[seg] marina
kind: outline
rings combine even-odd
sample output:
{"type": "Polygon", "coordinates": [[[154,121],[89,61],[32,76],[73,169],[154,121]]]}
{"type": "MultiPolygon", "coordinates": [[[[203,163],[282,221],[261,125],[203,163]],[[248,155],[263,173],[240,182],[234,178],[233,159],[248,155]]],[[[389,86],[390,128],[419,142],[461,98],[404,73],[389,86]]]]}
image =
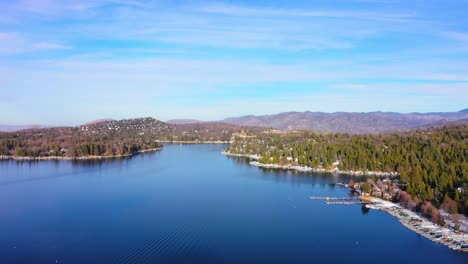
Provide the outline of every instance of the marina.
{"type": "Polygon", "coordinates": [[[460,231],[455,232],[455,231],[449,228],[440,226],[433,223],[418,214],[399,205],[388,201],[377,198],[364,196],[354,197],[341,197],[319,196],[309,196],[309,200],[322,200],[328,205],[354,205],[363,204],[367,209],[381,210],[386,212],[399,220],[404,226],[422,236],[425,237],[434,242],[443,244],[454,250],[468,252],[468,236],[466,236],[464,232],[460,231]]]}
{"type": "Polygon", "coordinates": [[[468,253],[468,236],[463,232],[454,230],[450,228],[440,226],[431,222],[418,214],[399,205],[378,198],[361,196],[360,199],[368,203],[366,207],[370,209],[382,210],[395,217],[406,227],[420,235],[427,238],[432,241],[438,243],[443,244],[454,250],[461,251],[468,253]]]}
{"type": "Polygon", "coordinates": [[[314,200],[319,200],[336,201],[349,201],[358,200],[357,197],[335,197],[317,196],[310,196],[309,199],[314,200]]]}
{"type": "Polygon", "coordinates": [[[319,196],[310,196],[309,199],[312,200],[324,200],[327,205],[351,205],[364,204],[367,202],[365,201],[360,200],[356,197],[337,197],[319,196]]]}

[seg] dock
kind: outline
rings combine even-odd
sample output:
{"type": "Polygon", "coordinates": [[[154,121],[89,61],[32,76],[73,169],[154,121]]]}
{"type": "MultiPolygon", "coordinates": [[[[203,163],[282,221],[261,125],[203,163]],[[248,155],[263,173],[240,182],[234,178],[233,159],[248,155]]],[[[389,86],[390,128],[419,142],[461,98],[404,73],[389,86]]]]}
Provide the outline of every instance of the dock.
{"type": "Polygon", "coordinates": [[[310,196],[309,199],[314,200],[324,200],[327,205],[352,205],[361,204],[364,202],[360,201],[357,197],[338,197],[314,196],[310,196]]]}

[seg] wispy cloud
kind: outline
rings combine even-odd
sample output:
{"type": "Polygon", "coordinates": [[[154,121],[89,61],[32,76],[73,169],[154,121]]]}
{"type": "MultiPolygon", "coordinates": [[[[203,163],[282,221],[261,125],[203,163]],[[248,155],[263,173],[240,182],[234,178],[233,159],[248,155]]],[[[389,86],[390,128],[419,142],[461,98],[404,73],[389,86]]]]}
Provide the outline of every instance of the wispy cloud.
{"type": "MultiPolygon", "coordinates": [[[[329,50],[352,49],[358,41],[374,36],[379,32],[398,29],[406,29],[405,24],[416,15],[410,13],[345,10],[340,9],[320,10],[309,10],[242,6],[238,5],[213,4],[190,5],[174,8],[160,7],[157,3],[136,1],[70,1],[66,3],[54,0],[42,1],[25,1],[11,7],[14,13],[31,12],[63,19],[70,17],[74,19],[86,19],[65,32],[76,31],[86,37],[102,36],[111,39],[126,39],[186,45],[244,49],[248,48],[292,51],[311,50],[329,50]],[[375,24],[364,22],[367,20],[373,20],[375,24]],[[397,19],[402,25],[396,25],[397,19]],[[89,19],[96,21],[89,23],[89,19]]],[[[418,21],[411,21],[415,26],[418,21]]],[[[52,30],[48,27],[45,32],[52,30]]]]}
{"type": "Polygon", "coordinates": [[[8,54],[17,53],[21,51],[25,44],[24,45],[24,40],[15,33],[7,32],[0,32],[0,54],[5,53],[3,54],[8,54]]]}
{"type": "Polygon", "coordinates": [[[207,13],[221,14],[233,16],[250,16],[263,17],[267,16],[280,17],[314,17],[359,19],[378,20],[399,20],[413,18],[415,17],[415,13],[376,12],[370,12],[339,10],[304,10],[298,9],[276,8],[267,8],[263,7],[259,8],[255,8],[242,6],[225,4],[213,4],[200,7],[198,10],[207,13]]]}
{"type": "Polygon", "coordinates": [[[65,1],[61,0],[24,0],[18,1],[12,0],[7,3],[6,6],[8,8],[12,11],[18,13],[34,13],[43,15],[56,16],[62,16],[67,14],[65,13],[76,12],[82,12],[101,7],[106,5],[113,4],[124,6],[144,7],[148,6],[143,1],[121,0],[69,0],[65,1]]]}
{"type": "Polygon", "coordinates": [[[64,45],[59,43],[44,41],[36,42],[27,39],[19,33],[4,32],[0,32],[0,54],[9,54],[30,53],[39,51],[56,50],[69,50],[73,48],[68,45],[64,45]]]}
{"type": "Polygon", "coordinates": [[[339,90],[363,92],[364,93],[375,92],[381,94],[406,95],[409,94],[424,94],[434,96],[448,96],[455,98],[459,96],[464,97],[468,97],[468,78],[463,81],[454,83],[446,83],[411,83],[411,84],[403,82],[383,83],[362,84],[358,83],[340,83],[331,85],[330,88],[339,90]]]}
{"type": "MultiPolygon", "coordinates": [[[[114,0],[99,1],[91,0],[62,2],[57,0],[28,0],[9,5],[10,14],[25,16],[25,22],[32,18],[27,16],[28,13],[37,13],[60,21],[70,19],[74,21],[73,27],[64,29],[46,27],[34,32],[27,32],[34,35],[53,34],[64,35],[73,40],[69,33],[79,34],[81,38],[90,39],[101,38],[134,41],[150,41],[154,44],[163,43],[200,47],[214,47],[234,49],[268,49],[284,51],[331,50],[354,49],[363,41],[392,32],[407,34],[411,31],[426,34],[433,30],[433,21],[429,22],[422,16],[414,12],[403,11],[370,9],[362,10],[346,8],[286,8],[229,4],[224,3],[191,5],[171,7],[155,2],[124,0],[120,1],[114,0]]],[[[32,17],[42,21],[43,17],[32,17]]]]}
{"type": "Polygon", "coordinates": [[[468,33],[460,32],[451,31],[449,32],[444,32],[444,36],[445,35],[452,38],[459,40],[466,41],[468,42],[468,33]]]}
{"type": "Polygon", "coordinates": [[[234,1],[186,2],[182,5],[168,1],[110,0],[26,0],[0,2],[0,80],[1,100],[16,101],[15,115],[23,117],[30,115],[59,115],[55,113],[35,112],[38,101],[46,102],[55,108],[67,108],[69,100],[80,100],[83,104],[70,112],[93,120],[97,115],[110,116],[114,113],[124,112],[134,116],[170,113],[184,118],[184,112],[175,113],[181,104],[193,107],[190,113],[204,115],[191,117],[209,119],[210,113],[233,111],[241,105],[244,114],[260,112],[255,108],[262,107],[263,113],[292,110],[379,110],[379,105],[387,110],[425,110],[424,106],[430,104],[448,108],[462,105],[466,97],[468,77],[468,40],[463,9],[452,2],[441,4],[434,1],[362,0],[310,2],[306,1],[240,2],[234,1]],[[396,105],[389,101],[397,101],[399,109],[390,109],[396,105]],[[405,96],[406,100],[398,101],[398,96],[405,96]],[[411,104],[414,99],[423,100],[411,104]]]}
{"type": "Polygon", "coordinates": [[[33,43],[32,48],[35,50],[68,50],[73,48],[70,46],[57,43],[47,42],[41,42],[37,43],[33,43]]]}

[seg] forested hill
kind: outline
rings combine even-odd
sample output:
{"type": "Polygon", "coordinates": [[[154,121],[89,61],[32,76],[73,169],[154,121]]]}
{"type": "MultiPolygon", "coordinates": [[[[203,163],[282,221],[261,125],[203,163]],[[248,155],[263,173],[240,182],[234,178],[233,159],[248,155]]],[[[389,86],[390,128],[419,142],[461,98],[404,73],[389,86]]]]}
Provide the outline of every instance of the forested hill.
{"type": "Polygon", "coordinates": [[[143,150],[158,148],[161,141],[187,141],[191,142],[224,141],[229,141],[233,133],[244,131],[251,133],[258,133],[264,129],[250,127],[246,128],[230,124],[216,123],[185,124],[177,125],[162,122],[153,118],[139,118],[116,121],[112,120],[93,123],[76,127],[62,127],[39,129],[30,129],[14,132],[0,133],[0,156],[38,157],[57,156],[73,157],[94,156],[109,156],[131,154],[143,150]]]}
{"type": "Polygon", "coordinates": [[[339,170],[398,172],[407,192],[422,199],[431,201],[437,205],[447,196],[459,202],[462,211],[466,214],[468,213],[468,124],[459,124],[429,129],[419,130],[398,134],[359,135],[337,134],[320,134],[304,131],[279,134],[260,134],[255,137],[237,137],[229,147],[228,152],[237,154],[260,155],[260,162],[269,164],[309,166],[315,168],[334,168],[333,163],[338,164],[339,170]]]}
{"type": "Polygon", "coordinates": [[[322,134],[306,131],[295,131],[283,132],[275,130],[253,127],[244,127],[223,123],[169,124],[150,117],[116,121],[112,120],[74,127],[65,127],[34,129],[0,133],[0,157],[47,157],[54,156],[75,158],[76,157],[129,155],[145,150],[159,148],[161,142],[225,142],[235,138],[226,151],[237,154],[261,155],[260,162],[284,165],[298,165],[316,168],[333,168],[337,163],[340,170],[398,172],[407,192],[424,200],[429,200],[438,205],[446,195],[458,201],[462,210],[467,214],[468,202],[467,188],[468,182],[468,124],[464,123],[445,126],[436,128],[420,129],[398,134],[378,134],[356,135],[330,133],[322,134]]]}
{"type": "Polygon", "coordinates": [[[283,130],[310,130],[323,133],[339,133],[358,134],[403,132],[418,128],[445,125],[458,121],[465,122],[468,120],[468,110],[466,109],[458,112],[434,113],[413,113],[377,112],[361,113],[343,112],[329,113],[317,112],[288,112],[271,115],[256,116],[252,115],[225,119],[223,122],[245,126],[249,126],[270,127],[283,130]]]}

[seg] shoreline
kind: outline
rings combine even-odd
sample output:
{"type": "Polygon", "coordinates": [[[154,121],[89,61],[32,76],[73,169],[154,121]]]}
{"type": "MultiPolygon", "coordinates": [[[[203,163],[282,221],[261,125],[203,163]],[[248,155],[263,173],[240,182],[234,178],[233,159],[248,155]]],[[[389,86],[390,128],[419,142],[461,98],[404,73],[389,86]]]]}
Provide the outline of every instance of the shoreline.
{"type": "Polygon", "coordinates": [[[223,151],[222,150],[221,154],[226,156],[235,157],[249,158],[254,160],[258,160],[260,157],[259,155],[255,155],[239,154],[231,153],[223,151]]]}
{"type": "Polygon", "coordinates": [[[333,169],[313,168],[307,166],[289,165],[270,164],[266,164],[258,162],[261,156],[257,154],[252,155],[244,154],[239,154],[231,153],[223,151],[222,154],[227,156],[236,157],[243,157],[255,160],[248,163],[253,166],[265,168],[270,169],[274,169],[293,170],[303,172],[324,173],[341,174],[355,176],[366,176],[389,177],[395,177],[399,175],[397,172],[393,172],[387,173],[388,172],[370,171],[341,171],[337,169],[333,169]]]}
{"type": "Polygon", "coordinates": [[[468,235],[463,232],[456,233],[450,228],[440,226],[435,224],[418,214],[397,204],[379,198],[359,196],[360,201],[370,202],[372,204],[366,204],[366,208],[384,211],[396,218],[402,225],[416,233],[436,243],[439,243],[449,247],[450,249],[463,252],[468,254],[468,235]]]}
{"type": "MultiPolygon", "coordinates": [[[[5,160],[28,161],[35,161],[58,160],[95,160],[106,159],[119,158],[130,157],[138,154],[160,150],[163,148],[156,148],[150,149],[140,150],[135,153],[125,154],[119,155],[97,156],[91,156],[93,155],[87,156],[72,157],[64,156],[40,156],[36,157],[28,156],[14,156],[0,155],[0,161],[5,160]]],[[[160,143],[177,144],[229,144],[229,141],[160,141],[156,141],[160,143]]]]}
{"type": "MultiPolygon", "coordinates": [[[[453,250],[468,253],[468,238],[464,232],[456,233],[449,228],[438,226],[425,218],[408,209],[404,208],[397,204],[379,198],[359,196],[359,198],[363,204],[368,203],[364,205],[370,209],[381,210],[386,212],[399,220],[402,225],[416,233],[436,243],[440,243],[448,247],[453,250]]],[[[237,154],[222,152],[223,155],[235,157],[243,157],[255,160],[249,162],[250,165],[264,168],[277,169],[294,170],[304,172],[310,172],[333,173],[346,174],[356,176],[398,176],[398,173],[367,172],[367,175],[363,172],[345,171],[331,170],[311,168],[306,166],[280,165],[276,164],[264,164],[257,161],[260,156],[256,155],[237,154]]]]}
{"type": "Polygon", "coordinates": [[[69,161],[78,160],[96,160],[107,159],[118,158],[131,157],[142,153],[153,152],[163,149],[161,148],[152,148],[154,149],[150,149],[140,150],[135,153],[126,154],[118,155],[96,156],[83,156],[77,157],[57,156],[53,156],[35,157],[27,156],[23,157],[17,156],[0,156],[0,161],[3,160],[27,161],[35,161],[58,160],[71,160],[69,161]]]}

